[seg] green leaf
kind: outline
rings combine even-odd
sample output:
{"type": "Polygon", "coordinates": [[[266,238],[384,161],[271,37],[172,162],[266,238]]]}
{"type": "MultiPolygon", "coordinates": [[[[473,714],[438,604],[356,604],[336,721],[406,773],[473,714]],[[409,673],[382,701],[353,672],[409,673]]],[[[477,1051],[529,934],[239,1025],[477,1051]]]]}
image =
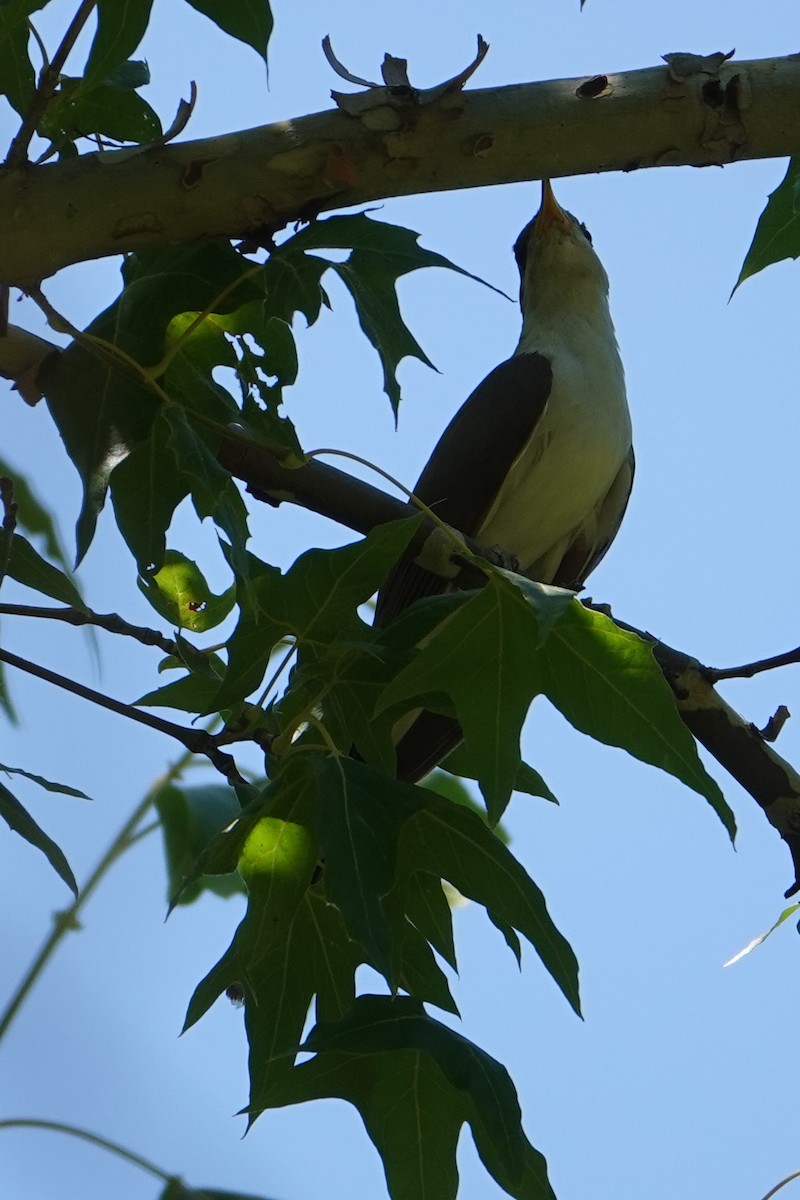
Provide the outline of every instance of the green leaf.
{"type": "Polygon", "coordinates": [[[396,295],[396,282],[402,275],[424,267],[445,267],[473,279],[478,279],[441,255],[418,246],[419,235],[408,229],[373,221],[363,213],[331,218],[313,223],[292,240],[295,248],[351,248],[352,252],[344,263],[332,263],[331,267],[340,277],[352,295],[362,330],[379,354],[384,372],[384,387],[396,416],[400,399],[400,389],[396,374],[397,366],[405,356],[415,357],[427,365],[433,366],[403,320],[396,295]]]}
{"type": "MultiPolygon", "coordinates": [[[[11,551],[6,572],[10,578],[43,594],[81,611],[88,611],[76,586],[66,574],[45,560],[21,534],[12,535],[11,551]]],[[[8,535],[0,530],[0,558],[2,556],[8,535]]]]}
{"type": "Polygon", "coordinates": [[[124,63],[130,58],[140,43],[147,29],[153,0],[127,0],[122,4],[117,0],[98,0],[97,8],[98,20],[97,27],[84,72],[86,80],[105,81],[124,63]]]}
{"type": "Polygon", "coordinates": [[[9,774],[15,774],[25,777],[51,793],[59,793],[86,800],[91,799],[86,794],[79,790],[57,782],[51,781],[41,776],[19,768],[13,768],[0,762],[0,771],[9,774]]]}
{"type": "Polygon", "coordinates": [[[251,557],[250,584],[239,587],[237,598],[241,613],[238,624],[228,643],[229,660],[227,674],[213,705],[215,711],[241,701],[259,686],[275,644],[284,637],[293,636],[301,649],[325,654],[332,640],[368,638],[371,631],[356,611],[376,591],[415,532],[418,518],[386,524],[372,531],[367,538],[334,550],[312,550],[302,555],[285,575],[251,557]]]}
{"type": "Polygon", "coordinates": [[[388,779],[364,764],[345,757],[336,759],[308,754],[299,767],[311,774],[319,800],[316,818],[316,831],[325,867],[325,891],[342,914],[350,936],[363,947],[370,963],[394,986],[393,964],[401,955],[393,949],[391,924],[381,902],[395,884],[398,842],[404,823],[421,807],[420,789],[388,779]]]}
{"type": "Polygon", "coordinates": [[[110,474],[109,483],[117,524],[136,561],[139,573],[143,575],[160,570],[164,563],[166,548],[166,534],[177,506],[188,493],[189,485],[186,475],[178,470],[175,454],[169,442],[171,427],[163,412],[159,410],[149,433],[110,474]]]}
{"type": "Polygon", "coordinates": [[[516,781],[521,761],[519,747],[520,731],[532,699],[541,688],[535,668],[537,648],[545,632],[565,616],[564,594],[555,588],[551,597],[538,596],[539,611],[529,602],[527,594],[500,573],[493,573],[486,587],[466,603],[430,636],[417,658],[390,683],[378,704],[378,712],[401,700],[443,691],[452,697],[470,755],[493,825],[501,818],[516,781]]]}
{"type": "Polygon", "coordinates": [[[27,18],[32,13],[43,7],[48,0],[12,0],[0,7],[0,95],[5,95],[11,105],[21,117],[25,116],[30,106],[35,88],[35,72],[28,53],[30,34],[27,18]]]}
{"type": "Polygon", "coordinates": [[[161,822],[168,877],[168,897],[177,897],[176,904],[191,904],[206,890],[225,897],[244,891],[242,877],[236,871],[226,875],[204,875],[188,886],[183,886],[197,860],[217,834],[240,815],[241,809],[237,798],[230,786],[210,784],[183,788],[170,784],[159,789],[154,800],[161,822]]]}
{"type": "Polygon", "coordinates": [[[766,206],[761,215],[750,247],[746,255],[738,278],[733,290],[737,289],[744,280],[776,262],[789,258],[795,259],[800,256],[800,207],[797,196],[797,188],[800,181],[800,158],[792,158],[789,163],[784,179],[770,195],[766,206]]]}
{"type": "Polygon", "coordinates": [[[800,908],[800,903],[794,903],[783,910],[769,929],[749,942],[746,946],[723,964],[724,968],[730,966],[739,961],[763,943],[787,920],[795,915],[800,908]]]}
{"type": "Polygon", "coordinates": [[[238,865],[248,889],[248,909],[227,952],[196,989],[187,1012],[185,1029],[197,1021],[224,990],[234,984],[241,985],[250,1052],[251,1104],[255,1110],[267,1106],[293,1066],[311,1000],[317,995],[317,1011],[332,1019],[342,1015],[353,999],[355,969],[361,960],[358,950],[349,939],[339,913],[312,885],[318,854],[311,831],[314,797],[309,795],[302,778],[290,775],[268,789],[261,816],[245,840],[238,865]]]}
{"type": "Polygon", "coordinates": [[[142,695],[135,703],[139,707],[166,707],[197,714],[206,712],[218,689],[220,681],[219,677],[202,677],[193,673],[142,695]]]}
{"type": "Polygon", "coordinates": [[[421,871],[447,880],[463,895],[484,906],[498,919],[522,933],[531,944],[575,1011],[579,1013],[578,965],[571,947],[552,921],[541,892],[507,848],[475,813],[425,789],[419,788],[426,805],[405,824],[400,840],[401,870],[421,871]]]}
{"type": "MultiPolygon", "coordinates": [[[[525,762],[520,762],[513,789],[516,792],[521,792],[546,799],[558,805],[558,800],[537,771],[525,762]]],[[[443,770],[459,777],[478,780],[478,769],[472,760],[467,748],[463,743],[445,759],[441,765],[443,770]]],[[[426,781],[429,787],[430,781],[426,781]]]]}
{"type": "Polygon", "coordinates": [[[522,1129],[520,1108],[514,1087],[504,1067],[466,1039],[428,1016],[418,1002],[404,997],[361,996],[342,1021],[317,1024],[303,1047],[316,1053],[316,1058],[293,1071],[291,1100],[337,1096],[357,1106],[369,1134],[382,1157],[392,1200],[455,1200],[459,1182],[455,1154],[460,1128],[468,1121],[483,1163],[500,1186],[519,1200],[554,1200],[542,1156],[530,1145],[522,1129]]]}
{"type": "Polygon", "coordinates": [[[452,996],[446,976],[437,962],[427,939],[406,914],[407,900],[407,879],[399,880],[396,885],[383,901],[383,907],[392,926],[392,977],[397,980],[400,987],[420,1001],[432,1003],[444,1010],[458,1016],[459,1010],[452,996]]]}
{"type": "Polygon", "coordinates": [[[120,142],[145,143],[151,142],[162,135],[162,126],[157,114],[149,104],[133,90],[105,82],[86,89],[78,79],[63,79],[59,90],[40,123],[40,134],[55,141],[64,136],[70,140],[100,134],[120,142]]]}
{"type": "Polygon", "coordinates": [[[219,595],[212,593],[197,564],[178,551],[167,551],[164,557],[164,565],[153,575],[138,581],[140,589],[157,612],[173,626],[195,632],[204,632],[220,624],[232,609],[235,599],[234,587],[219,595]]]}
{"type": "Polygon", "coordinates": [[[556,627],[537,657],[538,687],[577,729],[606,744],[621,747],[637,758],[671,774],[706,798],[733,839],[736,821],[716,782],[708,775],[699,758],[694,740],[677,713],[674,696],[653,656],[651,645],[636,635],[620,629],[611,618],[575,603],[556,627]]]}
{"type": "MultiPolygon", "coordinates": [[[[73,342],[40,373],[49,409],[83,482],[84,496],[77,529],[78,562],[91,544],[98,514],[103,507],[110,473],[134,447],[147,438],[160,405],[146,379],[130,369],[129,360],[151,369],[162,363],[171,323],[180,314],[201,312],[211,305],[226,313],[264,294],[252,276],[252,267],[226,243],[209,241],[127,256],[123,266],[124,289],[119,298],[89,326],[92,343],[73,342]],[[81,405],[74,404],[74,395],[81,395],[81,405]]],[[[207,386],[201,399],[206,414],[226,424],[238,410],[230,397],[223,403],[224,388],[207,386]],[[213,414],[207,413],[210,402],[217,404],[213,414]]],[[[168,393],[173,384],[178,388],[190,371],[196,388],[203,372],[181,362],[182,356],[190,356],[193,337],[171,359],[165,378],[168,393]]],[[[200,325],[195,336],[204,337],[204,325],[200,325]]]]}
{"type": "Polygon", "coordinates": [[[403,883],[405,911],[408,917],[425,938],[453,969],[457,970],[457,965],[453,934],[452,911],[440,879],[437,875],[415,870],[405,874],[403,883]]]}
{"type": "Polygon", "coordinates": [[[210,516],[230,539],[232,565],[241,574],[246,572],[246,559],[245,544],[249,536],[246,507],[238,490],[230,476],[218,463],[202,435],[191,423],[182,409],[172,405],[164,412],[170,428],[170,445],[175,455],[181,475],[190,492],[197,515],[202,520],[210,516]]]}
{"type": "Polygon", "coordinates": [[[247,0],[232,4],[227,0],[188,0],[192,7],[212,20],[222,31],[252,47],[266,62],[268,43],[274,24],[270,6],[267,0],[247,0]]]}
{"type": "Polygon", "coordinates": [[[53,517],[27,482],[8,462],[0,458],[0,476],[11,477],[13,484],[13,496],[17,506],[17,526],[30,534],[38,535],[43,539],[45,551],[50,558],[56,560],[62,567],[67,568],[67,562],[53,517]]]}
{"type": "Polygon", "coordinates": [[[66,858],[60,848],[42,829],[5,785],[0,782],[0,816],[4,819],[11,829],[19,834],[32,845],[44,853],[51,865],[77,898],[78,888],[75,878],[66,858]]]}

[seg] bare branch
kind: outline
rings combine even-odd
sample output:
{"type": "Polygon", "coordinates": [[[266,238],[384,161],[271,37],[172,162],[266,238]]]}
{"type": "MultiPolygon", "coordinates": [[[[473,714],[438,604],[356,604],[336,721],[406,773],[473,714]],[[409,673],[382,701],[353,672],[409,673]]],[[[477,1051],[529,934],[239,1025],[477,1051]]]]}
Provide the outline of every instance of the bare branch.
{"type": "Polygon", "coordinates": [[[727,668],[706,668],[709,679],[713,682],[726,679],[739,678],[750,678],[759,673],[800,662],[800,646],[793,650],[777,655],[740,666],[727,668]]]}
{"type": "Polygon", "coordinates": [[[189,751],[206,756],[215,768],[232,784],[247,782],[240,774],[232,757],[220,750],[214,736],[201,729],[189,729],[109,697],[93,689],[0,648],[0,661],[23,671],[84,699],[176,739],[189,751]]]}
{"type": "Polygon", "coordinates": [[[175,641],[152,629],[133,625],[126,621],[116,613],[100,614],[90,610],[84,611],[69,607],[59,608],[44,606],[32,606],[13,604],[0,604],[0,615],[29,617],[61,621],[76,626],[95,626],[115,634],[130,637],[145,645],[156,646],[169,655],[180,657],[180,651],[175,641]]]}

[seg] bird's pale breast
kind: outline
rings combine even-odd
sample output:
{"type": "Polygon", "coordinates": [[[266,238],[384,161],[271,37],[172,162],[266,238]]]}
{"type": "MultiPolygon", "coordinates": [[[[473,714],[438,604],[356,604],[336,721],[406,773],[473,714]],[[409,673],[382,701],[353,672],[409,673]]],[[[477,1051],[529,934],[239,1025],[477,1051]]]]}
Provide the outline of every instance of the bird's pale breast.
{"type": "Polygon", "coordinates": [[[493,504],[477,536],[481,541],[502,546],[516,554],[525,572],[535,564],[543,564],[537,575],[545,581],[551,565],[554,570],[575,535],[605,497],[630,449],[631,426],[626,397],[623,371],[613,336],[610,341],[606,332],[584,329],[568,350],[545,344],[534,347],[550,358],[554,379],[546,408],[533,433],[513,465],[498,501],[493,504]]]}

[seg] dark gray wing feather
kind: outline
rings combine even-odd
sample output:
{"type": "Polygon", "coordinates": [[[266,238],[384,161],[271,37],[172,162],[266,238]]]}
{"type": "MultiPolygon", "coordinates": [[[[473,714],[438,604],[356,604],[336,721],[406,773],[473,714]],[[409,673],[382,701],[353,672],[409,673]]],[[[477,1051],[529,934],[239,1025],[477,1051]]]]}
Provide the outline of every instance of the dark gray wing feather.
{"type": "MultiPolygon", "coordinates": [[[[549,361],[540,354],[519,354],[500,364],[479,384],[444,431],[416,485],[413,492],[444,521],[469,537],[475,535],[512,465],[534,431],[548,401],[553,377],[549,361]]],[[[392,571],[378,597],[375,624],[385,626],[417,598],[446,590],[446,581],[416,565],[411,559],[401,559],[392,571]]]]}

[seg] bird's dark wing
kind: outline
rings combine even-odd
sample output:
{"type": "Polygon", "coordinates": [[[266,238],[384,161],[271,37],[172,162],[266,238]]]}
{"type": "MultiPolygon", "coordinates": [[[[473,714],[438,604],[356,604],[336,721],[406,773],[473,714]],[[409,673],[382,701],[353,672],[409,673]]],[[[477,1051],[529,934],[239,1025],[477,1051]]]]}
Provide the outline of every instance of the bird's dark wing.
{"type": "MultiPolygon", "coordinates": [[[[444,431],[414,489],[415,494],[444,521],[469,537],[475,535],[516,458],[531,436],[549,398],[553,375],[548,358],[538,354],[519,354],[500,364],[479,384],[444,431]]],[[[378,596],[375,623],[384,627],[417,598],[445,590],[446,581],[416,565],[411,559],[400,559],[378,596]]]]}
{"type": "MultiPolygon", "coordinates": [[[[631,491],[635,465],[632,447],[612,485],[598,509],[593,520],[566,553],[554,580],[557,585],[579,590],[592,570],[598,565],[614,539],[622,521],[631,491]]],[[[462,740],[461,728],[454,718],[424,710],[397,744],[397,778],[414,783],[433,770],[462,740]]],[[[438,578],[411,565],[414,571],[434,581],[438,578]]]]}

